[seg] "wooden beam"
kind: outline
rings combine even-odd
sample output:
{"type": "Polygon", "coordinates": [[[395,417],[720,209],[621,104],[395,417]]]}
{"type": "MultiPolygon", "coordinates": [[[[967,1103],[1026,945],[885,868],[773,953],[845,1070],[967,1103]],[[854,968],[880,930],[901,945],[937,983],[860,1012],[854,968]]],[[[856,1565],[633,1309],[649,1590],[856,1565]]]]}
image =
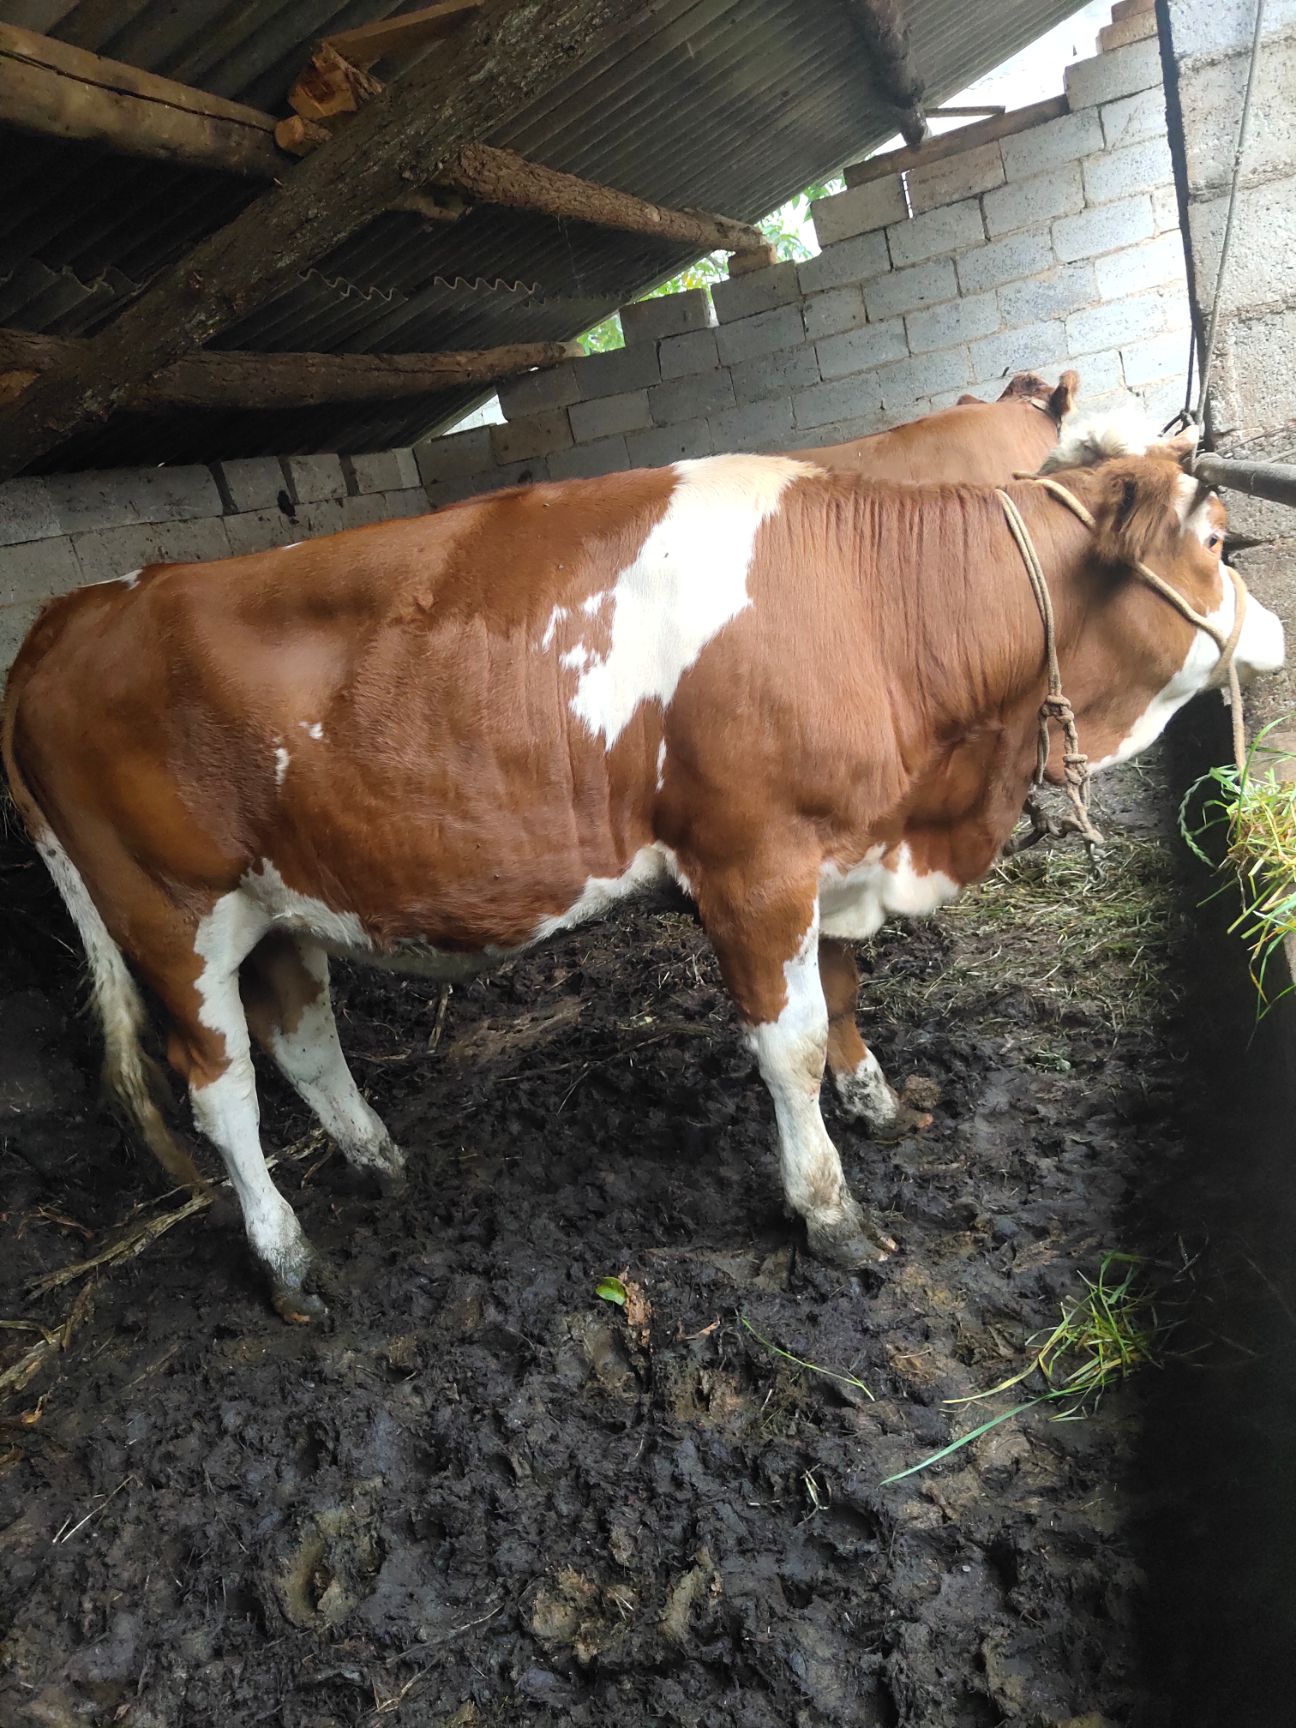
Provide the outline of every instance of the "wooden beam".
{"type": "Polygon", "coordinates": [[[407,52],[460,27],[480,6],[482,0],[440,0],[440,3],[335,34],[325,39],[327,44],[354,66],[367,69],[386,57],[407,52]]]}
{"type": "Polygon", "coordinates": [[[846,166],[843,172],[848,187],[853,188],[910,169],[947,159],[981,144],[999,140],[1068,113],[1067,98],[1061,95],[1023,108],[1013,110],[934,138],[917,148],[892,150],[846,166]]]}
{"type": "Polygon", "coordinates": [[[436,186],[447,188],[477,202],[529,210],[557,218],[582,221],[604,227],[641,234],[695,248],[700,254],[716,250],[744,253],[762,251],[769,244],[757,228],[726,217],[698,211],[671,209],[530,161],[510,150],[472,143],[464,148],[434,177],[436,186]]]}
{"type": "Polygon", "coordinates": [[[87,421],[105,418],[136,387],[288,287],[301,269],[331,250],[410,190],[434,182],[461,149],[515,117],[526,105],[553,96],[583,67],[652,33],[656,0],[549,0],[539,8],[489,0],[477,18],[448,40],[446,54],[425,57],[354,118],[332,141],[300,162],[240,214],[160,275],[91,342],[87,353],[46,373],[0,412],[0,480],[8,478],[59,445],[87,421]]]}
{"type": "Polygon", "coordinates": [[[874,81],[879,92],[898,114],[898,128],[910,148],[917,147],[928,137],[929,130],[923,105],[925,85],[913,59],[908,26],[898,0],[845,0],[848,14],[868,54],[874,81]]]}
{"type": "MultiPolygon", "coordinates": [[[[206,350],[184,356],[126,394],[120,406],[125,410],[153,412],[177,408],[255,410],[305,407],[344,402],[391,400],[433,394],[465,384],[493,382],[536,367],[549,366],[582,353],[578,344],[569,342],[516,343],[485,350],[420,354],[382,355],[303,353],[260,353],[206,350]]],[[[0,402],[11,400],[46,371],[85,362],[92,345],[89,341],[60,338],[14,329],[0,329],[0,402]]]]}
{"type": "Polygon", "coordinates": [[[283,171],[284,160],[274,145],[274,118],[257,110],[96,55],[16,26],[0,24],[0,122],[22,131],[83,141],[149,158],[220,169],[246,177],[268,179],[283,171]]]}

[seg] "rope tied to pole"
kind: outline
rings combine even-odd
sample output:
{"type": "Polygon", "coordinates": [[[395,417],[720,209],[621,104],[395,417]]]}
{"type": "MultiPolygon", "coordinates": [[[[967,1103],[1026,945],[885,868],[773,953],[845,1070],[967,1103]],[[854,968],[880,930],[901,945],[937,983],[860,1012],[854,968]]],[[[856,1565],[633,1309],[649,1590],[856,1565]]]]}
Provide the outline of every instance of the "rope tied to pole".
{"type": "MultiPolygon", "coordinates": [[[[1024,808],[1032,826],[1023,837],[1010,839],[1003,851],[1008,857],[1046,838],[1061,838],[1077,832],[1093,852],[1105,843],[1089,814],[1090,769],[1088,755],[1081,750],[1073,707],[1064,693],[1057,644],[1056,621],[1047,579],[1029,531],[1017,505],[1003,488],[995,489],[1025,568],[1039,609],[1044,631],[1048,689],[1040,707],[1036,769],[1024,808]],[[1039,799],[1051,751],[1054,725],[1063,733],[1063,787],[1071,810],[1060,818],[1049,817],[1039,799]]],[[[1245,615],[1247,591],[1240,577],[1229,566],[1221,566],[1232,582],[1235,595],[1234,618],[1227,634],[1194,608],[1178,591],[1142,562],[1134,562],[1130,569],[1190,623],[1214,641],[1221,656],[1206,687],[1225,690],[1230,705],[1235,766],[1244,774],[1246,765],[1245,725],[1235,655],[1245,615]]],[[[1040,486],[1072,512],[1091,533],[1097,526],[1092,513],[1064,484],[1050,477],[1031,477],[1031,483],[1040,486]]]]}

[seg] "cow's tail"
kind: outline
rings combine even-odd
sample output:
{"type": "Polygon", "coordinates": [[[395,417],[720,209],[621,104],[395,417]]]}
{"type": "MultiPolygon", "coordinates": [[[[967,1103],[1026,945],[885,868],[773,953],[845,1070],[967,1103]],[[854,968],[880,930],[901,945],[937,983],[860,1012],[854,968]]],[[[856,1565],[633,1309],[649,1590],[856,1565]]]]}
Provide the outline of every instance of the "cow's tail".
{"type": "Polygon", "coordinates": [[[174,1182],[201,1191],[207,1186],[193,1161],[167,1125],[160,1103],[167,1091],[161,1071],[143,1048],[142,1037],[147,1018],[144,1002],[121,949],[113,939],[85,883],[25,781],[15,756],[15,720],[22,667],[19,663],[10,679],[0,723],[0,750],[12,800],[49,871],[81,939],[89,973],[91,1001],[102,1032],[105,1055],[103,1074],[106,1091],[174,1182]]]}

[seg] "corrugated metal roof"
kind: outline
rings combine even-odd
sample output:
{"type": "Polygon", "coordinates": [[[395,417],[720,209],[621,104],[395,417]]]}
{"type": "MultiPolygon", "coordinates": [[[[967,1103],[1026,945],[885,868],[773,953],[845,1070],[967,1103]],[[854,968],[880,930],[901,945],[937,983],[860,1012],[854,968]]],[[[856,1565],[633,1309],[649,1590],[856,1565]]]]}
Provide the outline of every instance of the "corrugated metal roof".
{"type": "MultiPolygon", "coordinates": [[[[578,72],[550,97],[518,113],[491,138],[549,165],[671,205],[708,208],[751,221],[892,133],[895,118],[878,99],[859,39],[840,0],[656,0],[654,29],[578,72]]],[[[651,240],[480,206],[455,225],[425,225],[409,215],[383,215],[346,241],[281,295],[222,334],[218,346],[263,351],[433,351],[573,336],[687,259],[651,240]]],[[[64,334],[93,332],[160,269],[246,206],[259,188],[216,173],[111,157],[89,147],[6,134],[4,199],[0,209],[0,320],[21,327],[64,334]]],[[[330,32],[410,9],[420,0],[182,0],[0,0],[0,17],[276,113],[316,39],[330,32]]],[[[457,414],[481,393],[478,387],[423,400],[287,412],[120,416],[68,443],[43,466],[78,467],[332,449],[354,451],[410,441],[457,414]]],[[[1077,9],[1076,0],[907,0],[913,51],[933,103],[959,90],[1077,9]]]]}

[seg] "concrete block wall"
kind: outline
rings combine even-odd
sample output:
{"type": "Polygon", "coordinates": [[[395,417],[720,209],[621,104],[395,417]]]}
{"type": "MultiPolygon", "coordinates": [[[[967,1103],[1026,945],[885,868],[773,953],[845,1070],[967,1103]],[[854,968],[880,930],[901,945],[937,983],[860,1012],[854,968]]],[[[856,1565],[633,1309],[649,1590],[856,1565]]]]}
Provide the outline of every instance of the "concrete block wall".
{"type": "Polygon", "coordinates": [[[151,563],[213,559],[261,550],[388,518],[425,512],[428,506],[413,450],[401,449],[341,458],[335,455],[238,460],[201,467],[162,467],[17,479],[0,486],[0,673],[7,669],[42,603],[52,596],[80,586],[117,579],[151,563]]]}
{"type": "Polygon", "coordinates": [[[431,500],[446,501],[513,481],[525,461],[534,477],[564,478],[733,450],[776,451],[827,443],[877,430],[953,402],[965,390],[991,398],[1015,370],[1078,368],[1085,402],[1100,407],[1137,399],[1166,421],[1182,403],[1191,327],[1153,9],[1149,0],[1124,1],[1103,53],[1068,69],[1067,113],[900,174],[855,185],[813,208],[821,254],[803,264],[783,263],[701,289],[622,309],[626,348],[513,380],[498,392],[506,423],[427,442],[417,454],[431,500]]]}
{"type": "MultiPolygon", "coordinates": [[[[1220,320],[1207,415],[1212,444],[1225,455],[1291,462],[1296,440],[1296,89],[1296,0],[1267,0],[1256,66],[1250,126],[1242,157],[1232,240],[1220,297],[1220,320]]],[[[1195,309],[1203,337],[1210,323],[1251,51],[1255,12],[1252,0],[1169,0],[1160,14],[1174,86],[1170,115],[1179,194],[1186,210],[1195,309]]],[[[1296,641],[1296,512],[1234,493],[1227,494],[1231,526],[1262,543],[1237,560],[1250,585],[1284,620],[1290,644],[1296,641]]],[[[1291,670],[1248,694],[1248,711],[1253,727],[1292,713],[1296,706],[1296,678],[1291,670]]]]}

